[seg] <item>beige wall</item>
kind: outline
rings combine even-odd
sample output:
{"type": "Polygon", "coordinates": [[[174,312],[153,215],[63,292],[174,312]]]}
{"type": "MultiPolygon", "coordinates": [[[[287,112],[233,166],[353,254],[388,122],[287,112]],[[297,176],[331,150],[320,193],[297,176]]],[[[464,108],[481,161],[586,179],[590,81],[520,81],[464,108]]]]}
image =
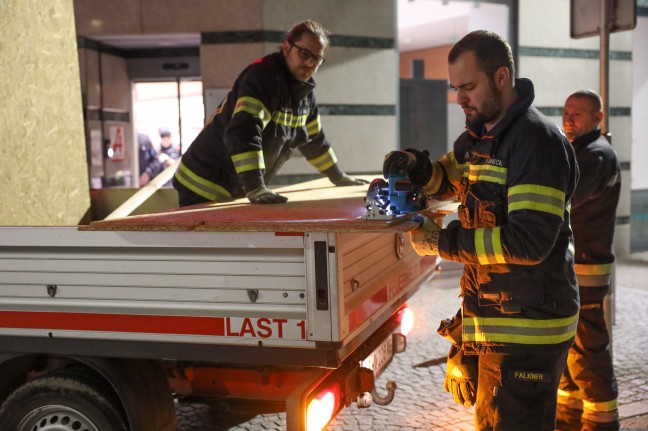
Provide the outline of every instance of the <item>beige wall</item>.
{"type": "Polygon", "coordinates": [[[72,0],[53,0],[45,2],[34,0],[0,1],[0,113],[0,225],[76,225],[89,207],[89,194],[78,61],[72,0]]]}

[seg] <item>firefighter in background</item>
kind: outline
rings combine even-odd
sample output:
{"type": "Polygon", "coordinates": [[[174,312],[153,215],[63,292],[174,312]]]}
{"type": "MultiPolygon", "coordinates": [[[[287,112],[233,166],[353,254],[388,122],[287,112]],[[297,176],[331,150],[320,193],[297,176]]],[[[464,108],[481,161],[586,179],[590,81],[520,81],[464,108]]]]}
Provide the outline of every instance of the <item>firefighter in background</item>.
{"type": "Polygon", "coordinates": [[[563,374],[558,393],[557,428],[562,431],[616,431],[620,428],[617,401],[618,392],[610,350],[610,339],[604,317],[603,302],[609,290],[615,258],[612,249],[617,205],[620,194],[620,165],[614,150],[602,134],[599,125],[603,116],[601,98],[593,90],[581,90],[570,95],[566,100],[563,112],[563,128],[575,151],[580,173],[579,183],[572,198],[571,216],[575,247],[575,269],[579,286],[581,309],[575,343],[569,352],[566,369],[563,374]]]}
{"type": "Polygon", "coordinates": [[[386,175],[395,163],[409,171],[410,180],[433,199],[457,198],[460,202],[458,218],[442,229],[430,219],[424,218],[421,227],[409,233],[412,244],[418,255],[434,255],[465,264],[461,284],[462,306],[457,316],[441,323],[439,332],[453,341],[448,357],[444,388],[453,394],[455,401],[466,406],[475,405],[475,429],[506,431],[554,431],[557,390],[568,352],[575,336],[579,307],[569,215],[569,202],[576,186],[578,174],[574,152],[563,132],[533,107],[534,87],[529,79],[516,79],[510,45],[494,32],[476,31],[467,35],[453,46],[448,57],[450,83],[466,116],[466,131],[456,140],[452,151],[434,162],[417,150],[394,151],[386,156],[383,170],[386,175]]]}
{"type": "Polygon", "coordinates": [[[212,201],[224,202],[245,196],[253,203],[270,204],[286,202],[287,198],[267,189],[267,184],[297,148],[311,165],[338,186],[361,185],[369,182],[348,176],[340,168],[333,150],[325,138],[314,93],[315,83],[313,76],[324,61],[324,52],[329,43],[328,32],[314,21],[307,20],[294,26],[280,46],[280,50],[255,61],[240,74],[233,87],[204,128],[181,158],[173,183],[178,192],[180,206],[189,205],[212,201]]]}

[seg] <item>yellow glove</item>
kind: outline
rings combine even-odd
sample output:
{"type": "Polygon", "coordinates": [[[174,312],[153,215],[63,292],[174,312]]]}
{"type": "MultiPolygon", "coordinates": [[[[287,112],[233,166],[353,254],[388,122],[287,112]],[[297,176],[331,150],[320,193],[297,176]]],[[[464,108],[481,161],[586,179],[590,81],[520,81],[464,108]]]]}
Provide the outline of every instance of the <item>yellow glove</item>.
{"type": "Polygon", "coordinates": [[[423,215],[419,215],[412,219],[412,220],[420,223],[420,227],[410,232],[410,240],[416,253],[421,256],[438,255],[438,251],[439,233],[442,228],[431,219],[423,215]]]}

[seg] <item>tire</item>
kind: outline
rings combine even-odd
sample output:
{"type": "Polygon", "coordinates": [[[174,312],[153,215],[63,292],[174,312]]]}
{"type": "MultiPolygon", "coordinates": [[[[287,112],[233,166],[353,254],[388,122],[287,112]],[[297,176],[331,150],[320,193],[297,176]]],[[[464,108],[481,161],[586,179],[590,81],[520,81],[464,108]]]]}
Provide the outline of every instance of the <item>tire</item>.
{"type": "Polygon", "coordinates": [[[70,369],[62,369],[22,385],[11,394],[0,408],[0,430],[31,431],[129,431],[124,421],[118,401],[107,388],[107,384],[85,370],[74,367],[70,369]]]}

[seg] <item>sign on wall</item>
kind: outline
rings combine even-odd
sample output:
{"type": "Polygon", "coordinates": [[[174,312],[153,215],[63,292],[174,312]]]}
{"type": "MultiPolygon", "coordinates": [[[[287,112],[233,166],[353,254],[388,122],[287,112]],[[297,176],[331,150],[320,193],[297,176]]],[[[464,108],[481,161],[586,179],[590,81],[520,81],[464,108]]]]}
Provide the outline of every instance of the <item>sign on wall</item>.
{"type": "Polygon", "coordinates": [[[571,10],[571,25],[570,30],[572,38],[579,38],[600,35],[601,10],[601,4],[609,8],[608,15],[609,19],[608,26],[610,33],[634,29],[636,25],[636,0],[571,0],[570,4],[571,10]]]}
{"type": "Polygon", "coordinates": [[[112,161],[122,161],[126,160],[126,154],[125,125],[108,125],[108,131],[110,143],[109,148],[109,155],[112,161]]]}

